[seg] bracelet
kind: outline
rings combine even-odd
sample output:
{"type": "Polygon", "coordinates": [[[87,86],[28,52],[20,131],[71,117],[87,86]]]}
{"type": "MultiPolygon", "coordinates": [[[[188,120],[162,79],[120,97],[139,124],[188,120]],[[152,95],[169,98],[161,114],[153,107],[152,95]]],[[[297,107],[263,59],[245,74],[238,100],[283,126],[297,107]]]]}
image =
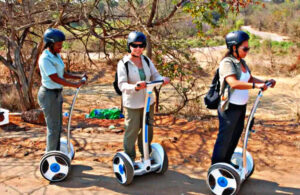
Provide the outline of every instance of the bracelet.
{"type": "Polygon", "coordinates": [[[252,85],[252,89],[256,88],[255,87],[255,82],[253,82],[252,85]]]}

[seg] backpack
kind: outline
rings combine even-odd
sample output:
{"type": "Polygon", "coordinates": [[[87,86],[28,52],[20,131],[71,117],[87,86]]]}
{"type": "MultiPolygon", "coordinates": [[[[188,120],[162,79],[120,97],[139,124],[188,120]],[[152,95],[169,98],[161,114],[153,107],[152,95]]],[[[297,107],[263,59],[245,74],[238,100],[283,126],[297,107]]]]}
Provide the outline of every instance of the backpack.
{"type": "Polygon", "coordinates": [[[204,98],[204,102],[207,108],[210,109],[217,109],[220,101],[220,93],[219,95],[220,89],[219,73],[219,69],[216,70],[216,71],[209,90],[205,96],[204,98]]]}
{"type": "MultiPolygon", "coordinates": [[[[118,84],[118,77],[117,70],[115,74],[115,79],[113,83],[114,88],[116,93],[121,96],[122,95],[122,91],[119,89],[118,84]]],[[[143,58],[146,62],[149,68],[150,68],[150,62],[148,58],[148,57],[142,55],[143,58]]],[[[127,79],[129,74],[128,65],[128,61],[125,63],[124,64],[126,69],[127,79]]],[[[123,63],[123,60],[122,61],[123,63]]]]}

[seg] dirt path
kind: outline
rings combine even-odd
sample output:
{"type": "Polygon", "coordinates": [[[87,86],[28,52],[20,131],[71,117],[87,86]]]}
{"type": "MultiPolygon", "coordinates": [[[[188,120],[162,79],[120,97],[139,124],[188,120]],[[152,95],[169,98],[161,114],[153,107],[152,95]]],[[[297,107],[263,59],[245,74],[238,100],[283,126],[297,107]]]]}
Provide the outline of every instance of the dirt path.
{"type": "MultiPolygon", "coordinates": [[[[127,187],[122,186],[117,183],[112,172],[111,161],[114,154],[122,149],[123,131],[111,132],[107,126],[113,122],[107,120],[85,119],[80,115],[74,116],[73,143],[76,149],[75,159],[72,163],[72,172],[66,181],[58,183],[50,183],[43,179],[39,172],[39,160],[44,151],[45,145],[45,128],[38,126],[29,126],[17,118],[13,118],[10,125],[3,127],[0,133],[0,194],[173,194],[209,194],[205,181],[206,172],[210,163],[211,152],[217,133],[217,122],[215,117],[198,121],[188,121],[184,119],[175,119],[171,117],[156,117],[154,141],[162,144],[166,148],[170,162],[169,171],[163,176],[152,174],[140,177],[136,177],[131,185],[127,187]]],[[[255,158],[256,169],[253,175],[242,187],[240,194],[300,194],[300,172],[299,168],[300,162],[300,134],[299,125],[293,121],[265,120],[259,120],[255,126],[258,132],[252,135],[249,145],[249,150],[255,158]]],[[[115,120],[113,124],[122,130],[122,120],[115,120]]]]}
{"type": "Polygon", "coordinates": [[[241,29],[247,31],[251,32],[250,33],[260,37],[264,39],[269,39],[273,41],[279,41],[277,42],[285,41],[289,40],[289,37],[285,36],[279,35],[275,33],[260,31],[259,31],[255,29],[250,26],[242,26],[241,29]]]}

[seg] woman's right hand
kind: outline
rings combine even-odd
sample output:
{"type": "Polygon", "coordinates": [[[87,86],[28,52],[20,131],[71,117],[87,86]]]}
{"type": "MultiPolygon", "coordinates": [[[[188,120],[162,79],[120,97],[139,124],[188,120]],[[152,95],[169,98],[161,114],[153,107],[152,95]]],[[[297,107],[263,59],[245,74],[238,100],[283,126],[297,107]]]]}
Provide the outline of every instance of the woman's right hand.
{"type": "Polygon", "coordinates": [[[137,92],[138,90],[146,88],[146,82],[144,81],[140,81],[136,83],[135,91],[136,90],[137,92]]]}
{"type": "Polygon", "coordinates": [[[255,88],[262,89],[264,91],[269,87],[264,83],[255,83],[255,88]]]}

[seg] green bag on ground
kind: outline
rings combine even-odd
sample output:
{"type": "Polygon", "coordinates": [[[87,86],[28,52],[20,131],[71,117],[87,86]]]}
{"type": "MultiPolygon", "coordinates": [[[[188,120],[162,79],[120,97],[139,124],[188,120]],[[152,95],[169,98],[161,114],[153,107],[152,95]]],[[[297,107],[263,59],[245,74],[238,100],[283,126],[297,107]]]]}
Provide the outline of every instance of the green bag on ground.
{"type": "Polygon", "coordinates": [[[121,111],[121,110],[117,108],[113,108],[111,109],[95,109],[90,112],[89,117],[90,118],[107,119],[117,119],[122,118],[121,111]]]}

